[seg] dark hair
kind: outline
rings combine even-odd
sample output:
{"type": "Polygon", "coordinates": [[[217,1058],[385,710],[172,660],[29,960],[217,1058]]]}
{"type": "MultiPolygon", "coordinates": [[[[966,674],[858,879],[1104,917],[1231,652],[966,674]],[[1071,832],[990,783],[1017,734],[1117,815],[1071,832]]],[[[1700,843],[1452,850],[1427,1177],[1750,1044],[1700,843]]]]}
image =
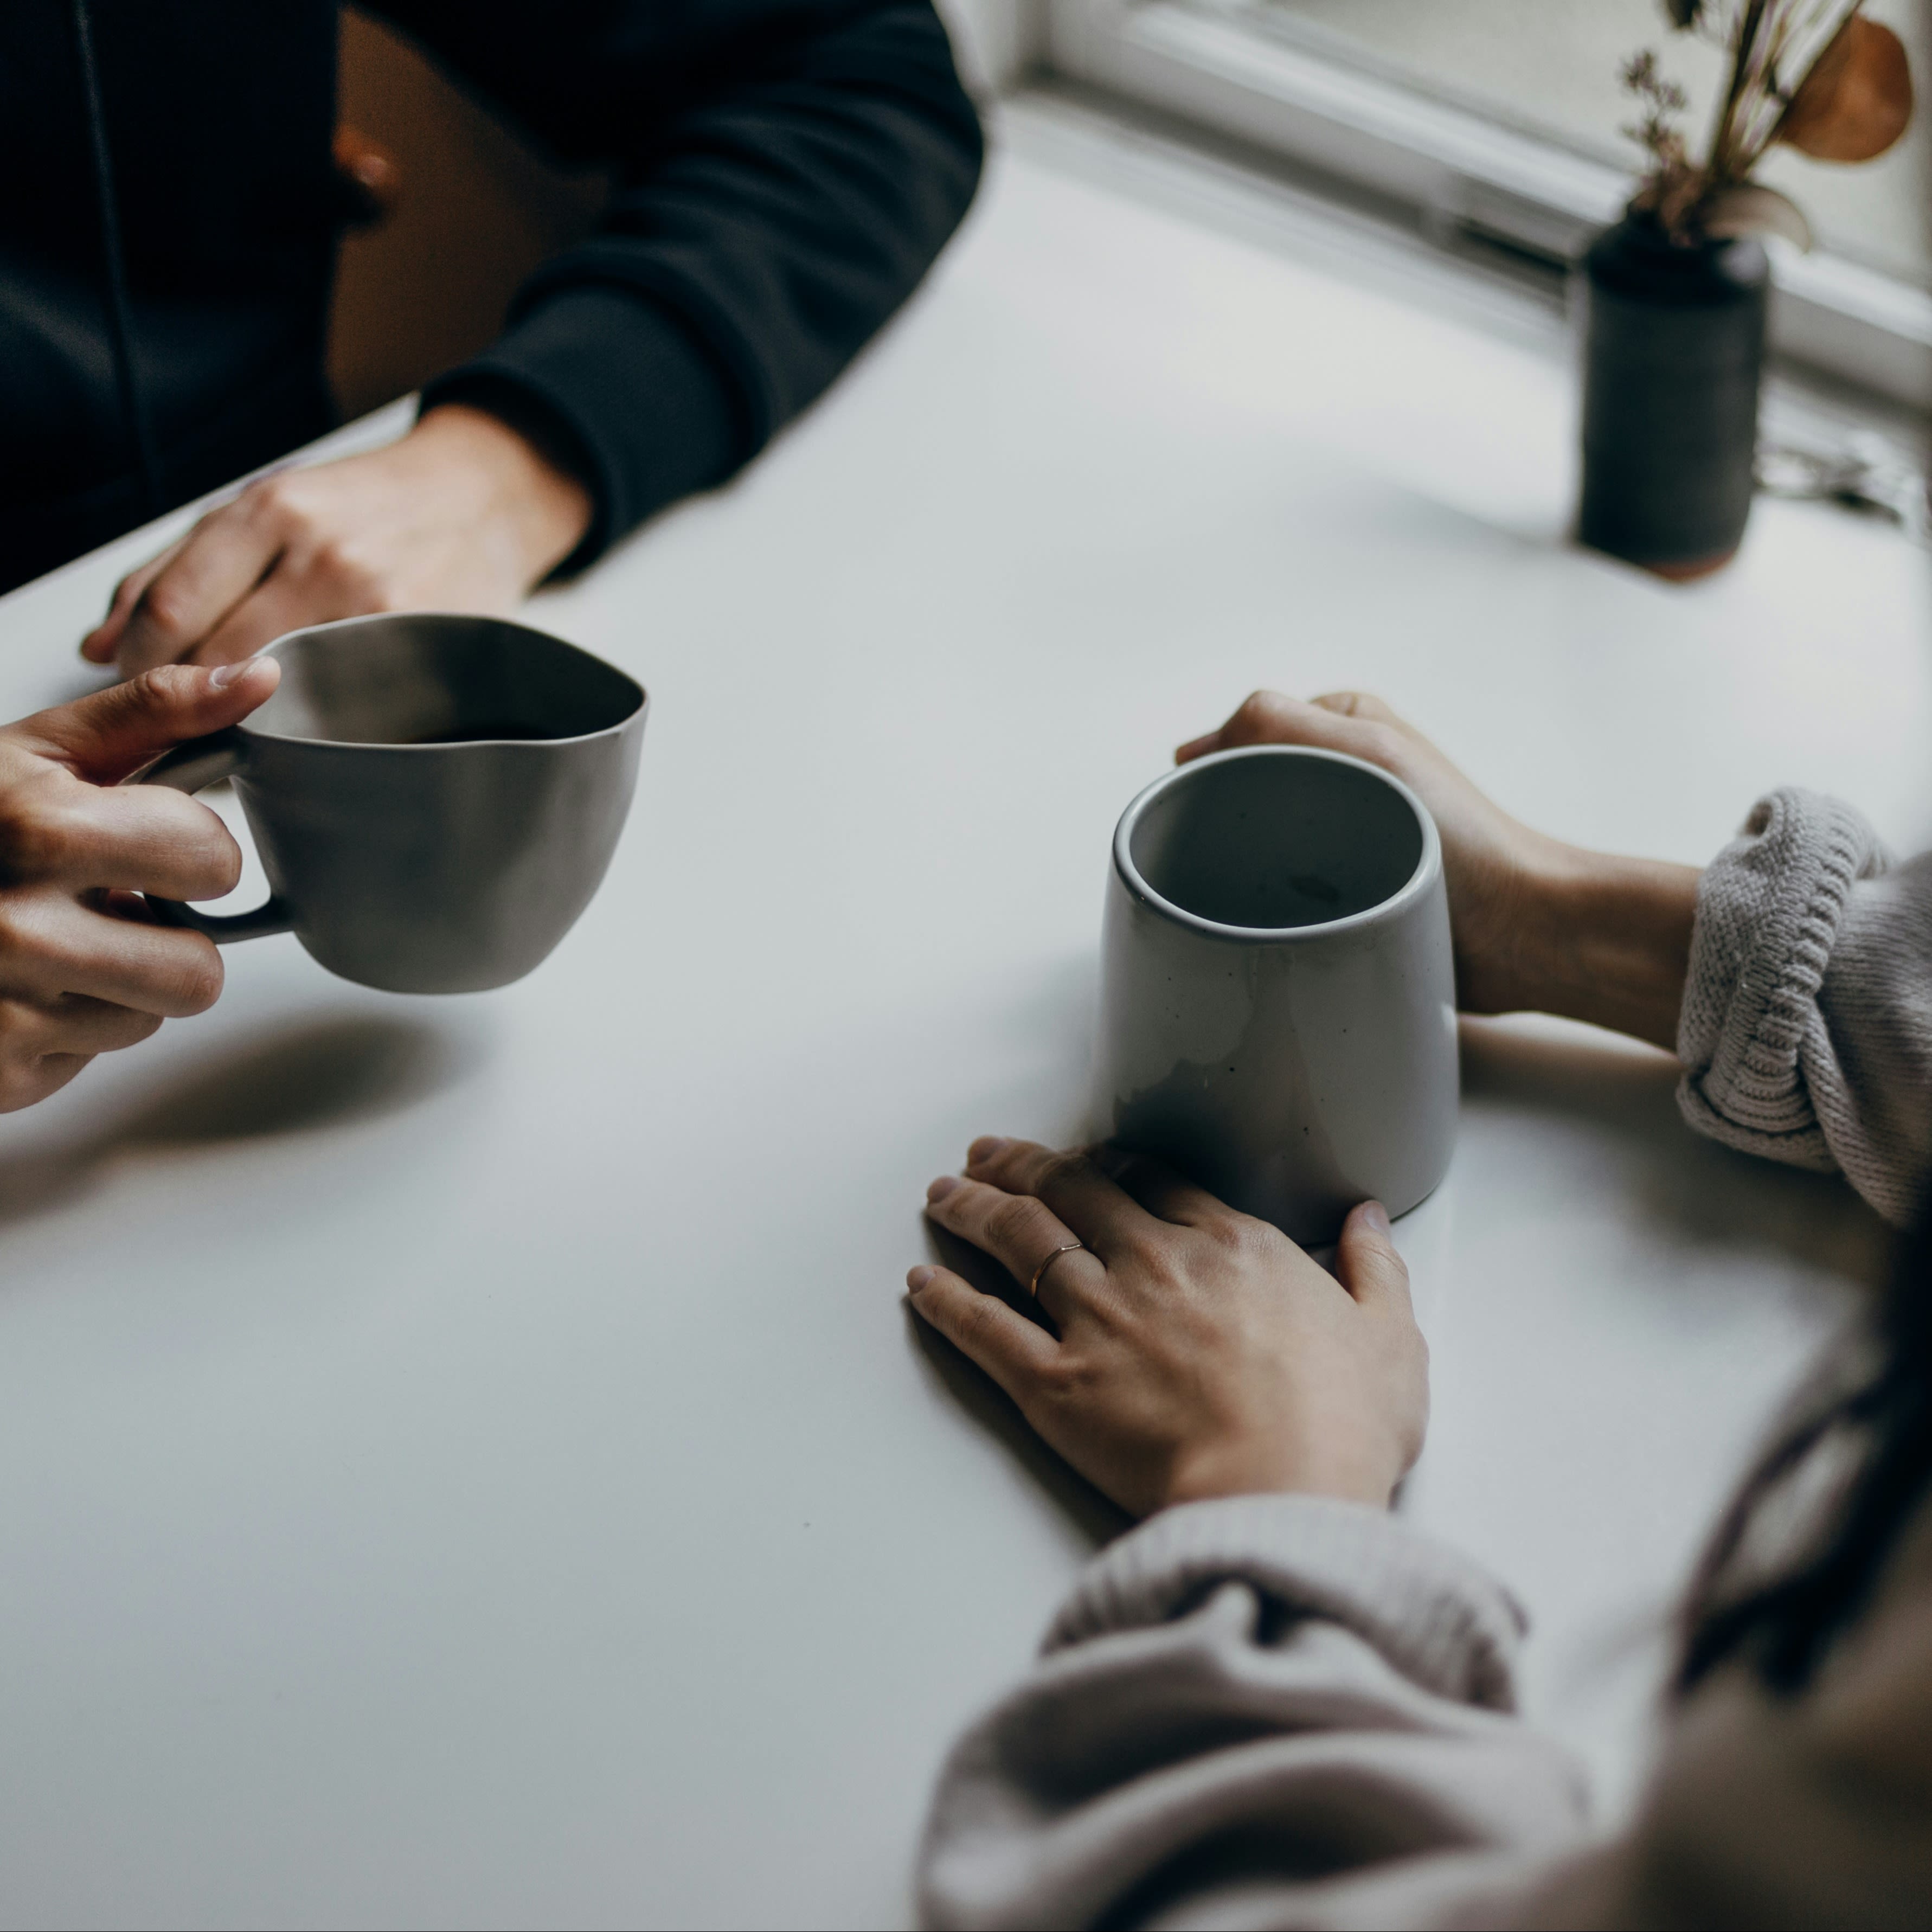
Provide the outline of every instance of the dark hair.
{"type": "Polygon", "coordinates": [[[1834,1639],[1864,1610],[1900,1531],[1932,1483],[1932,1211],[1904,1250],[1888,1288],[1874,1313],[1862,1361],[1813,1401],[1754,1467],[1718,1526],[1690,1592],[1675,1690],[1684,1696],[1722,1663],[1746,1664],[1772,1691],[1790,1695],[1804,1688],[1834,1639]],[[1811,1471],[1835,1452],[1844,1480],[1794,1554],[1772,1564],[1761,1579],[1753,1580],[1752,1543],[1811,1471]]]}

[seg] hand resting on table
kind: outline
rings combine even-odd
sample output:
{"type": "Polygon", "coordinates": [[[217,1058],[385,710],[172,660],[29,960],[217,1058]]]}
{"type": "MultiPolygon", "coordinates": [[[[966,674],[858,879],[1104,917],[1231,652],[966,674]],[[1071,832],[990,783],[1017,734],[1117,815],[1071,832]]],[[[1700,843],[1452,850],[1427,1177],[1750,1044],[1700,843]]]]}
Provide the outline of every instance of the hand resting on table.
{"type": "Polygon", "coordinates": [[[82,643],[82,656],[130,675],[172,661],[217,665],[244,658],[292,628],[387,610],[432,608],[488,615],[507,613],[579,544],[592,514],[588,490],[523,435],[490,413],[452,403],[429,412],[402,440],[374,452],[263,477],[202,518],[183,538],[123,578],[104,621],[82,643]]]}
{"type": "MultiPolygon", "coordinates": [[[[1406,1275],[1378,1203],[1363,1203],[1348,1217],[1331,1276],[1271,1226],[1240,1215],[1154,1162],[1106,1148],[1060,1155],[1024,1142],[976,1142],[962,1180],[943,1176],[928,1190],[931,1218],[993,1256],[1022,1285],[1067,1240],[1085,1245],[1051,1261],[1037,1291],[1049,1329],[940,1266],[915,1268],[908,1278],[910,1306],[999,1382],[1043,1438],[1105,1492],[1136,1515],[1210,1497],[1271,1491],[1322,1493],[1382,1506],[1420,1451],[1427,1414],[1426,1348],[1411,1312],[1406,1275]]],[[[1700,876],[1693,868],[1588,852],[1523,826],[1489,800],[1433,746],[1373,697],[1343,692],[1306,703],[1264,691],[1251,695],[1220,728],[1180,747],[1178,762],[1258,742],[1304,745],[1353,755],[1401,778],[1429,806],[1442,837],[1460,1004],[1472,1011],[1546,1010],[1618,1029],[1674,1051],[1700,876]]]]}
{"type": "Polygon", "coordinates": [[[1533,830],[1500,810],[1430,742],[1372,695],[1334,693],[1305,702],[1265,690],[1250,696],[1220,728],[1180,746],[1175,759],[1184,764],[1208,753],[1259,743],[1302,745],[1348,754],[1389,772],[1410,786],[1432,812],[1441,835],[1453,927],[1459,1004],[1472,1012],[1539,1010],[1588,1021],[1675,1051],[1696,910],[1699,872],[1694,868],[1588,851],[1533,830]]]}
{"type": "Polygon", "coordinates": [[[1411,1310],[1407,1275],[1378,1203],[1362,1203],[1344,1226],[1332,1276],[1270,1225],[1238,1214],[1154,1161],[1107,1148],[1056,1154],[1030,1142],[988,1138],[974,1144],[963,1179],[941,1176],[928,1189],[928,1215],[1001,1264],[1024,1288],[1054,1250],[1076,1237],[1084,1248],[1059,1256],[1040,1276],[1037,1298],[1051,1330],[941,1266],[915,1267],[907,1278],[910,1306],[999,1383],[1043,1438],[1111,1498],[1138,1516],[1184,1502],[1259,1492],[1315,1492],[1383,1507],[1420,1450],[1427,1417],[1427,1349],[1411,1310]]]}
{"type": "Polygon", "coordinates": [[[220,819],[206,806],[165,787],[120,787],[118,783],[177,742],[230,726],[255,710],[277,688],[279,665],[266,660],[216,670],[171,667],[0,729],[0,1112],[30,1106],[70,1081],[95,1054],[130,1046],[153,1034],[165,1018],[198,1014],[214,1004],[224,981],[217,948],[202,934],[155,924],[138,892],[193,900],[231,891],[240,878],[241,853],[220,819]]]}

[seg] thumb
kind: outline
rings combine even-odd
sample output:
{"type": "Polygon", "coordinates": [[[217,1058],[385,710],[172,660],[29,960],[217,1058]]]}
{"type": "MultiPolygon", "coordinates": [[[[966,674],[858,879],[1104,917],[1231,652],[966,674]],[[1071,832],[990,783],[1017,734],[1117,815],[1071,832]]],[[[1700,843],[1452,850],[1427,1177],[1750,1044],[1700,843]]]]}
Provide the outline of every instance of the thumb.
{"type": "Polygon", "coordinates": [[[1350,1214],[1340,1234],[1336,1257],[1336,1274],[1342,1287],[1364,1306],[1385,1306],[1408,1311],[1411,1306],[1408,1270],[1392,1241],[1388,1214],[1379,1202],[1371,1200],[1360,1203],[1350,1214]]]}
{"type": "Polygon", "coordinates": [[[65,766],[76,775],[98,783],[115,783],[178,742],[225,728],[247,716],[274,692],[280,680],[280,665],[274,658],[256,657],[215,668],[165,665],[73,703],[44,711],[8,728],[8,734],[28,749],[65,766]]]}

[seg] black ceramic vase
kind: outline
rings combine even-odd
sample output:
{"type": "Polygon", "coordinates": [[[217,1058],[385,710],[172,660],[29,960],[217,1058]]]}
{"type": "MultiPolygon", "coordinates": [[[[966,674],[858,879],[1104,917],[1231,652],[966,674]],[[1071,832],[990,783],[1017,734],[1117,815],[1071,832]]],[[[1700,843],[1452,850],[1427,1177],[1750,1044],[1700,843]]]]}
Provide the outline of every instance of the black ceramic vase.
{"type": "Polygon", "coordinates": [[[1583,264],[1586,312],[1582,495],[1577,535],[1584,544],[1676,578],[1696,577],[1722,566],[1739,545],[1750,509],[1768,299],[1768,265],[1762,246],[1750,238],[1674,244],[1653,217],[1634,212],[1597,238],[1583,264]]]}

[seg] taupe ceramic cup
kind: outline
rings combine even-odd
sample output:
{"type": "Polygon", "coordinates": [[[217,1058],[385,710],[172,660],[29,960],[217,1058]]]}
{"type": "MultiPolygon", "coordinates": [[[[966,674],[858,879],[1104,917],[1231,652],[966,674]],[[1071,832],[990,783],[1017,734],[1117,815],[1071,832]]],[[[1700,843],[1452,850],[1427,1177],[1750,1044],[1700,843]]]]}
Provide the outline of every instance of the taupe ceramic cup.
{"type": "Polygon", "coordinates": [[[585,651],[520,624],[468,616],[420,614],[358,618],[294,632],[268,648],[284,674],[277,693],[239,726],[178,747],[136,778],[190,793],[232,776],[272,892],[254,912],[221,916],[151,896],[159,916],[224,943],[291,930],[314,959],[340,976],[382,990],[415,993],[471,992],[508,985],[539,964],[574,922],[603,880],[634,791],[648,697],[631,677],[585,651]]]}
{"type": "Polygon", "coordinates": [[[1216,754],[1174,771],[1142,792],[1118,821],[1105,918],[1096,1103],[1105,1129],[1125,1145],[1159,1155],[1239,1209],[1272,1222],[1304,1245],[1332,1241],[1351,1207],[1372,1196],[1397,1215],[1421,1202],[1443,1178],[1452,1151],[1460,1100],[1454,984],[1439,836],[1428,812],[1407,787],[1363,761],[1320,750],[1266,746],[1216,754]]]}

